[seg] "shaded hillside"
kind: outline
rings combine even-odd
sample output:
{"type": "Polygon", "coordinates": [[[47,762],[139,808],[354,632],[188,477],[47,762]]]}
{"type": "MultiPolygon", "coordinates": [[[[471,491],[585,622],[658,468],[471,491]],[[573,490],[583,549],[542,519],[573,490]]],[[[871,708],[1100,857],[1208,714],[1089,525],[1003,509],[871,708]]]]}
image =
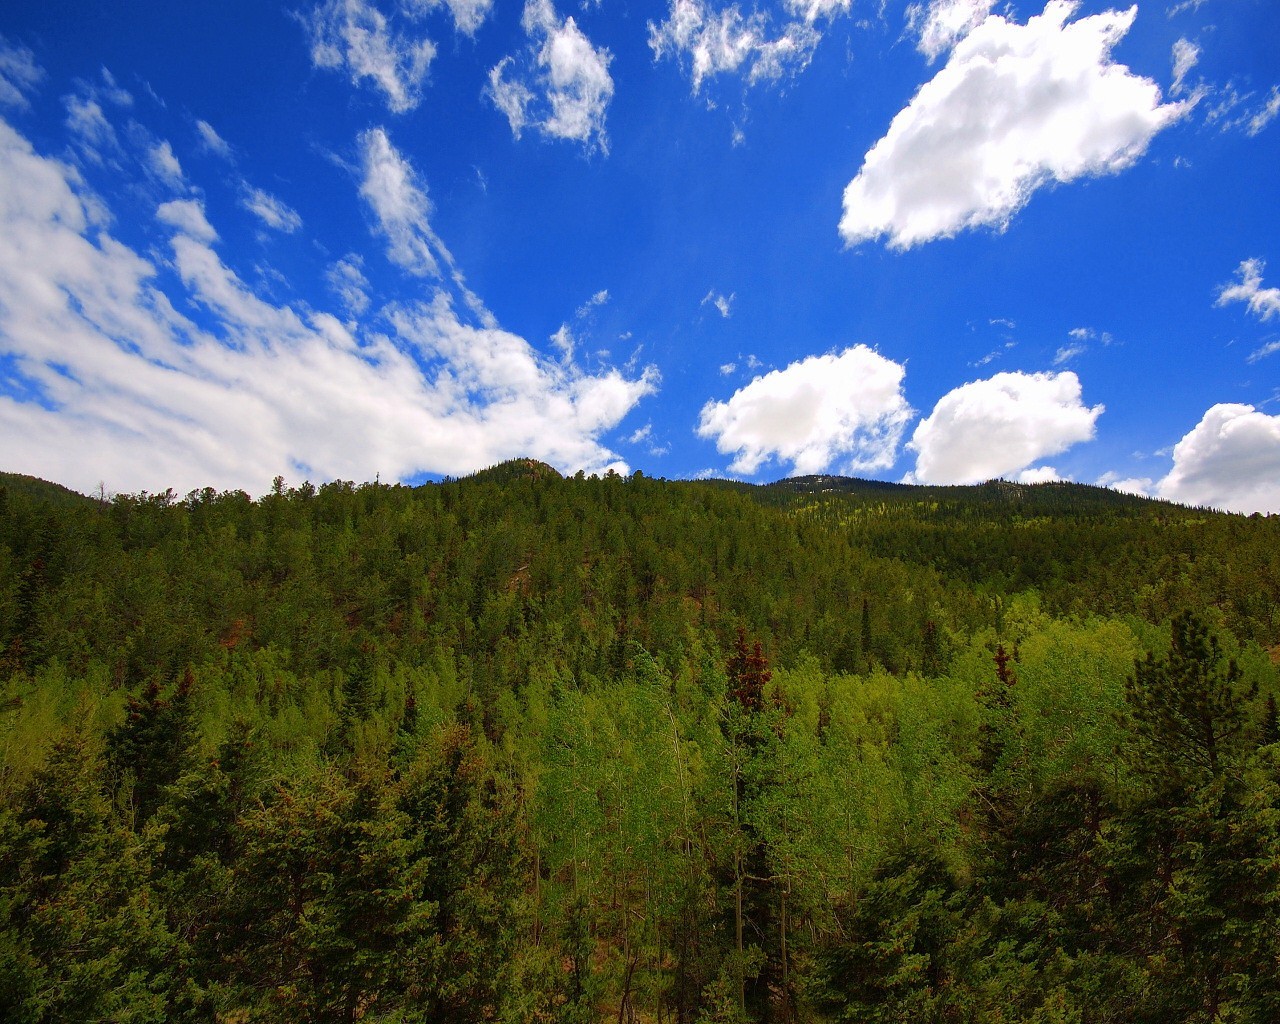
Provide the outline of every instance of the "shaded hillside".
{"type": "Polygon", "coordinates": [[[0,494],[16,496],[20,496],[25,499],[40,501],[58,505],[80,505],[92,500],[84,495],[58,484],[34,477],[14,473],[0,472],[0,494]]]}

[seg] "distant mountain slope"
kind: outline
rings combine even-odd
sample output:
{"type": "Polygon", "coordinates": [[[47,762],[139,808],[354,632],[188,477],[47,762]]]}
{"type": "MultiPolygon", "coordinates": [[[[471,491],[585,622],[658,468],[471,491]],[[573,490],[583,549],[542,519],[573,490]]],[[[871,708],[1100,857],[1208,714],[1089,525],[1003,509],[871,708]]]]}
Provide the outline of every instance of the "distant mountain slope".
{"type": "Polygon", "coordinates": [[[813,475],[783,479],[763,486],[764,491],[823,496],[841,495],[907,504],[936,503],[952,507],[971,506],[1035,515],[1096,513],[1159,508],[1178,508],[1169,503],[1102,487],[1063,481],[1031,484],[994,480],[974,485],[915,485],[840,476],[813,475]]]}
{"type": "Polygon", "coordinates": [[[480,470],[462,479],[473,481],[505,484],[515,480],[562,479],[562,475],[553,467],[542,461],[527,457],[511,459],[480,470]]]}
{"type": "Polygon", "coordinates": [[[61,505],[78,505],[93,501],[87,496],[56,483],[23,474],[0,472],[0,489],[11,495],[22,495],[28,498],[42,500],[61,505]]]}

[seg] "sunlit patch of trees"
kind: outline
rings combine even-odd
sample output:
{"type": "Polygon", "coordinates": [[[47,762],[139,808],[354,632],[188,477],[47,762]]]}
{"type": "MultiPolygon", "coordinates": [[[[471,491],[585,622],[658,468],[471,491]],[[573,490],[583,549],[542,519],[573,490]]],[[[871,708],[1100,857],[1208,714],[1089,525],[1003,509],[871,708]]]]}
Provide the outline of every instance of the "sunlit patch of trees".
{"type": "Polygon", "coordinates": [[[611,476],[570,479],[525,459],[468,478],[413,488],[340,482],[243,492],[81,497],[28,478],[0,476],[0,1018],[6,1021],[761,1022],[1272,1022],[1280,1016],[1280,519],[1216,514],[1066,484],[918,489],[818,477],[766,488],[611,476]]]}

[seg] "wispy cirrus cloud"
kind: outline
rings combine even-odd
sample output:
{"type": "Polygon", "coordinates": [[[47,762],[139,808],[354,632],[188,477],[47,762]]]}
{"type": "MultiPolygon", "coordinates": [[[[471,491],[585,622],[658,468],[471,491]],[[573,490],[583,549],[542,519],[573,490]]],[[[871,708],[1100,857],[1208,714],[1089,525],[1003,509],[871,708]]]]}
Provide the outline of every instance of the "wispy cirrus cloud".
{"type": "Polygon", "coordinates": [[[315,67],[345,72],[355,86],[368,81],[383,94],[387,106],[393,113],[403,113],[418,106],[430,65],[436,54],[436,45],[420,33],[399,31],[392,26],[386,14],[368,0],[325,0],[301,18],[311,37],[311,60],[315,67]]]}
{"type": "Polygon", "coordinates": [[[1118,172],[1134,164],[1154,136],[1189,112],[1191,101],[1163,104],[1158,85],[1111,61],[1111,51],[1130,29],[1138,8],[1106,12],[1071,21],[1078,3],[1050,0],[1041,14],[1020,25],[996,14],[985,18],[954,45],[947,63],[893,120],[885,136],[866,154],[862,167],[845,191],[839,232],[849,246],[887,236],[890,247],[903,249],[980,226],[1003,229],[1038,189],[1051,184],[1118,172]]]}
{"type": "Polygon", "coordinates": [[[228,142],[220,136],[214,127],[204,120],[197,120],[195,124],[197,135],[204,150],[214,154],[226,160],[231,160],[235,157],[232,148],[228,142]]]}
{"type": "Polygon", "coordinates": [[[736,298],[736,293],[727,296],[712,289],[707,294],[702,301],[701,305],[705,306],[709,304],[715,308],[722,318],[728,319],[732,314],[732,305],[736,298]]]}
{"type": "Polygon", "coordinates": [[[1184,91],[1186,77],[1197,65],[1201,56],[1201,48],[1194,43],[1184,38],[1180,38],[1173,44],[1172,55],[1172,71],[1173,75],[1169,93],[1177,95],[1184,91]]]}
{"type": "Polygon", "coordinates": [[[912,3],[907,7],[908,30],[918,36],[917,48],[932,61],[950,49],[988,16],[996,0],[931,0],[931,3],[912,3]]]}
{"type": "Polygon", "coordinates": [[[0,34],[0,104],[22,109],[30,106],[29,98],[37,89],[45,73],[36,63],[33,51],[26,47],[12,44],[0,34]]]}
{"type": "Polygon", "coordinates": [[[521,24],[531,43],[526,53],[507,56],[490,70],[486,94],[506,117],[515,138],[520,138],[525,128],[532,126],[545,136],[582,143],[589,150],[608,151],[606,115],[615,87],[609,68],[613,57],[607,49],[593,45],[571,16],[560,18],[550,0],[526,0],[521,24]]]}
{"type": "Polygon", "coordinates": [[[293,233],[301,228],[302,220],[298,213],[278,198],[262,190],[245,183],[241,203],[242,207],[252,213],[267,227],[285,233],[293,233]]]}
{"type": "Polygon", "coordinates": [[[380,307],[376,328],[308,307],[277,304],[262,297],[219,256],[216,232],[197,198],[170,199],[155,210],[172,272],[109,234],[110,210],[73,167],[43,154],[6,121],[0,122],[0,305],[0,353],[15,384],[0,396],[0,436],[6,437],[6,468],[50,476],[87,490],[103,479],[114,490],[214,487],[265,491],[274,475],[367,479],[377,472],[400,479],[424,472],[461,474],[506,458],[529,453],[569,471],[627,467],[601,440],[657,383],[651,371],[632,376],[612,368],[590,374],[575,363],[549,360],[519,336],[456,310],[446,280],[425,300],[380,307]]]}
{"type": "Polygon", "coordinates": [[[359,254],[349,253],[348,255],[330,265],[325,272],[325,280],[331,291],[336,295],[351,314],[358,316],[364,313],[369,307],[371,301],[369,296],[370,284],[363,271],[363,259],[359,254]]]}
{"type": "Polygon", "coordinates": [[[775,81],[803,70],[809,64],[822,35],[814,23],[821,17],[832,17],[848,9],[848,3],[825,0],[791,0],[786,8],[799,17],[775,28],[771,17],[758,9],[745,16],[737,3],[715,10],[704,0],[670,0],[667,20],[660,23],[649,22],[649,44],[656,60],[672,58],[686,67],[695,95],[707,79],[720,74],[744,72],[750,84],[775,81]]]}
{"type": "Polygon", "coordinates": [[[1263,287],[1262,276],[1266,263],[1257,257],[1241,261],[1236,272],[1239,279],[1236,283],[1220,286],[1215,305],[1222,306],[1242,301],[1253,315],[1264,321],[1280,314],[1280,287],[1263,287]]]}

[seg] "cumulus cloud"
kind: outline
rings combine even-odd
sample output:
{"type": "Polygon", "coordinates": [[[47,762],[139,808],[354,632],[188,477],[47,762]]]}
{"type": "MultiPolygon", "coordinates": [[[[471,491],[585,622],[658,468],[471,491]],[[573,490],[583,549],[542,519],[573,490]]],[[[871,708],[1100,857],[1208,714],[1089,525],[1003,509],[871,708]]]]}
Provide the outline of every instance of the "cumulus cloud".
{"type": "Polygon", "coordinates": [[[928,4],[914,3],[907,7],[908,29],[918,36],[917,48],[932,61],[952,47],[986,18],[995,4],[995,0],[932,0],[928,4]]]}
{"type": "Polygon", "coordinates": [[[1198,424],[1174,446],[1172,470],[1156,485],[1159,496],[1186,504],[1207,506],[1241,513],[1280,512],[1280,416],[1266,415],[1248,404],[1218,404],[1209,409],[1198,424]]]}
{"type": "Polygon", "coordinates": [[[507,118],[516,138],[531,124],[546,136],[580,142],[587,147],[607,152],[606,113],[615,85],[608,69],[613,57],[607,49],[594,47],[571,16],[560,19],[550,0],[527,0],[521,23],[532,44],[527,52],[519,57],[507,56],[490,70],[487,94],[507,118]]]}
{"type": "Polygon", "coordinates": [[[754,474],[771,457],[791,464],[793,474],[817,474],[836,464],[843,473],[882,469],[894,464],[902,432],[913,413],[901,390],[906,368],[860,344],[837,354],[809,357],[754,379],[724,402],[709,401],[701,411],[697,435],[714,440],[721,454],[736,454],[729,470],[741,474],[754,474]]]}
{"type": "Polygon", "coordinates": [[[377,330],[327,314],[267,302],[224,263],[213,246],[216,236],[196,199],[165,202],[156,213],[168,230],[168,261],[178,281],[108,233],[98,212],[104,206],[71,167],[39,154],[22,135],[0,121],[0,355],[23,386],[0,398],[0,436],[6,437],[7,468],[47,476],[87,490],[103,479],[114,490],[214,487],[264,491],[277,473],[327,478],[409,477],[425,471],[458,475],[518,454],[539,457],[567,471],[627,468],[601,441],[655,385],[654,374],[626,375],[615,369],[590,374],[575,364],[547,359],[516,334],[463,317],[444,288],[428,300],[380,309],[377,330]],[[199,324],[180,311],[193,305],[203,308],[199,324]]]}
{"type": "Polygon", "coordinates": [[[1221,286],[1215,305],[1222,306],[1232,302],[1244,302],[1252,314],[1265,321],[1280,313],[1280,287],[1262,287],[1262,275],[1266,264],[1260,259],[1254,258],[1242,261],[1236,271],[1240,279],[1237,283],[1221,286]]]}
{"type": "Polygon", "coordinates": [[[1193,101],[1162,104],[1159,86],[1110,61],[1111,50],[1128,31],[1138,10],[1110,11],[1071,22],[1077,3],[1051,0],[1042,14],[1021,25],[991,14],[955,45],[945,66],[893,120],[886,135],[867,153],[862,167],[845,191],[839,231],[848,245],[887,236],[890,247],[905,248],[982,225],[1003,229],[1036,190],[1048,184],[1119,172],[1141,157],[1154,135],[1186,114],[1193,101]]]}
{"type": "Polygon", "coordinates": [[[1107,487],[1120,492],[1146,497],[1154,497],[1155,482],[1150,478],[1144,477],[1123,477],[1120,473],[1106,472],[1096,482],[1097,486],[1107,487]]]}
{"type": "Polygon", "coordinates": [[[1016,481],[1020,483],[1031,484],[1057,482],[1063,479],[1055,468],[1051,466],[1042,466],[1023,470],[1017,475],[1016,481]]]}
{"type": "Polygon", "coordinates": [[[246,184],[241,201],[241,205],[256,216],[268,227],[286,233],[296,232],[302,225],[301,217],[284,202],[264,191],[246,184]]]}
{"type": "Polygon", "coordinates": [[[21,108],[29,107],[29,95],[34,93],[44,75],[44,71],[36,64],[33,52],[28,48],[8,43],[4,36],[0,35],[0,104],[21,108]]]}
{"type": "Polygon", "coordinates": [[[919,423],[908,446],[917,453],[917,462],[909,482],[936,484],[970,484],[1021,473],[1036,462],[1094,437],[1094,424],[1105,407],[1083,405],[1081,385],[1075,373],[1066,371],[1058,373],[1003,372],[990,378],[964,384],[943,396],[928,417],[919,423]]]}
{"type": "Polygon", "coordinates": [[[724,73],[735,73],[746,67],[749,82],[773,81],[806,68],[821,37],[813,22],[823,16],[831,17],[848,7],[847,3],[824,0],[789,0],[787,7],[801,18],[787,22],[775,31],[768,16],[758,10],[746,17],[736,3],[714,12],[704,0],[669,0],[668,19],[660,24],[649,22],[649,44],[656,60],[670,57],[687,66],[695,95],[707,78],[724,73]]]}
{"type": "Polygon", "coordinates": [[[430,65],[437,49],[430,39],[394,31],[384,14],[368,0],[323,0],[304,21],[311,34],[311,58],[315,67],[346,72],[355,86],[368,79],[383,94],[388,107],[394,113],[402,113],[417,107],[430,65]]]}

